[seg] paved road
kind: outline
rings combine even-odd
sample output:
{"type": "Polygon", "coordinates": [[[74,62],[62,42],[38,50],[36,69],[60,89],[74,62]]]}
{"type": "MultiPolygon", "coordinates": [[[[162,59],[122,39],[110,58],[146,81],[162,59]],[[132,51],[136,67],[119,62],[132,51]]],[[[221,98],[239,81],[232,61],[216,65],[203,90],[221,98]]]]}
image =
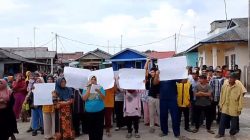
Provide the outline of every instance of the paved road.
{"type": "MultiPolygon", "coordinates": [[[[250,98],[246,98],[244,103],[246,108],[243,109],[242,114],[240,117],[240,125],[241,129],[239,134],[236,135],[236,139],[239,140],[250,140],[250,110],[249,106],[250,102],[250,98]]],[[[140,123],[140,129],[139,129],[141,136],[140,140],[176,140],[170,127],[170,132],[168,136],[166,137],[161,138],[157,135],[160,133],[159,127],[155,133],[156,134],[152,134],[148,133],[148,127],[144,126],[143,123],[140,123]]],[[[183,124],[182,122],[181,131],[181,135],[194,140],[215,140],[214,137],[215,135],[208,134],[205,129],[205,127],[202,127],[199,132],[195,134],[186,132],[183,128],[183,124]]],[[[28,123],[18,123],[18,129],[19,127],[20,134],[17,135],[17,139],[20,140],[32,140],[37,139],[35,140],[43,139],[43,136],[39,134],[38,136],[34,137],[31,136],[31,133],[24,132],[28,129],[29,125],[28,123]]],[[[128,140],[125,138],[127,130],[122,130],[118,132],[116,132],[112,130],[112,137],[108,138],[109,137],[104,136],[104,140],[128,140]]],[[[231,140],[227,129],[226,133],[226,137],[224,138],[219,139],[221,140],[231,140]]],[[[76,139],[78,140],[88,140],[88,137],[89,136],[85,135],[78,138],[76,139]]],[[[215,124],[213,124],[212,128],[216,133],[218,130],[218,126],[215,124]]],[[[169,126],[171,126],[171,122],[169,120],[169,126]]],[[[130,140],[134,140],[137,138],[133,138],[130,140]]]]}

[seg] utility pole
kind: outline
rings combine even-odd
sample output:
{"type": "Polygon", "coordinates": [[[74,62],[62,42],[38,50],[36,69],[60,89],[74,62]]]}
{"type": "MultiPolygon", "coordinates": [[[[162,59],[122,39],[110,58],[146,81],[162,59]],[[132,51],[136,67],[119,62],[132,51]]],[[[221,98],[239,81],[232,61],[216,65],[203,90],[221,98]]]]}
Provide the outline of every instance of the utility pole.
{"type": "Polygon", "coordinates": [[[55,43],[56,47],[56,54],[57,52],[57,48],[58,44],[57,43],[58,37],[57,33],[55,33],[55,37],[56,45],[55,43]]]}
{"type": "Polygon", "coordinates": [[[176,44],[177,46],[176,37],[176,32],[174,36],[175,43],[174,47],[175,45],[175,55],[177,52],[177,48],[176,44]]]}
{"type": "Polygon", "coordinates": [[[17,37],[17,45],[19,49],[19,39],[21,38],[17,37]]]}
{"type": "Polygon", "coordinates": [[[109,52],[109,39],[108,41],[108,54],[109,52]]]}
{"type": "Polygon", "coordinates": [[[196,26],[193,26],[194,32],[194,44],[196,44],[196,26]]]}
{"type": "Polygon", "coordinates": [[[249,11],[248,16],[248,47],[249,59],[248,57],[249,64],[247,70],[247,80],[246,81],[247,85],[246,83],[247,87],[247,91],[250,91],[250,41],[249,43],[250,37],[250,0],[248,2],[249,7],[248,5],[249,10],[248,13],[249,11]]]}
{"type": "Polygon", "coordinates": [[[33,46],[34,44],[34,48],[35,60],[36,58],[36,54],[35,41],[35,36],[36,38],[35,34],[36,36],[35,32],[36,28],[35,26],[33,29],[33,36],[34,42],[33,46]]]}
{"type": "Polygon", "coordinates": [[[123,36],[121,34],[121,47],[120,45],[121,49],[122,52],[122,47],[123,43],[122,45],[123,41],[122,43],[123,36]]]}
{"type": "Polygon", "coordinates": [[[225,11],[226,21],[227,23],[227,11],[226,0],[224,0],[225,11]]]}

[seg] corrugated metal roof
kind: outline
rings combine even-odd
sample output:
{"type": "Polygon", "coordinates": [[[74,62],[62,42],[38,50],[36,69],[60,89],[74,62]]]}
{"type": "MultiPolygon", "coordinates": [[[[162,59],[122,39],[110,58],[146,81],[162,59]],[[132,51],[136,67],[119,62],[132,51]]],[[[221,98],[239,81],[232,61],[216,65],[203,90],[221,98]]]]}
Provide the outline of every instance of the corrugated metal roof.
{"type": "Polygon", "coordinates": [[[31,61],[23,57],[13,53],[7,50],[0,48],[0,50],[1,58],[5,59],[8,58],[20,61],[20,62],[24,62],[36,64],[47,65],[47,64],[34,61],[31,61]]]}
{"type": "Polygon", "coordinates": [[[167,58],[172,57],[175,55],[175,51],[171,51],[159,52],[154,51],[152,52],[151,52],[147,54],[150,58],[159,59],[167,58]]]}
{"type": "Polygon", "coordinates": [[[207,38],[202,40],[184,52],[188,52],[193,50],[199,47],[200,45],[208,43],[226,42],[235,42],[248,41],[248,19],[246,18],[236,18],[231,20],[229,24],[227,29],[218,34],[213,35],[207,38]]]}
{"type": "Polygon", "coordinates": [[[1,48],[9,51],[13,53],[21,56],[28,59],[38,59],[51,58],[55,58],[56,56],[56,52],[54,51],[48,51],[48,48],[46,47],[35,47],[37,48],[31,47],[24,47],[16,48],[6,47],[1,48]]]}

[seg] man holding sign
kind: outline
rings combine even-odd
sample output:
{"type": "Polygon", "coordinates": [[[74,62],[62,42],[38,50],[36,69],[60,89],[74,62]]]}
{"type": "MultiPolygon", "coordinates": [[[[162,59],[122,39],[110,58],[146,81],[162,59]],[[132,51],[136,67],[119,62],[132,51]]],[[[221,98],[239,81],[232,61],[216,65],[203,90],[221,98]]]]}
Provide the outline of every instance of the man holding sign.
{"type": "Polygon", "coordinates": [[[159,71],[156,72],[156,78],[155,82],[156,81],[162,80],[161,81],[157,83],[160,83],[160,121],[162,133],[160,135],[161,137],[169,135],[168,134],[168,112],[170,112],[172,123],[172,127],[175,137],[178,138],[180,137],[180,125],[178,108],[177,101],[177,89],[176,82],[180,79],[186,79],[187,77],[187,73],[186,69],[187,65],[186,57],[173,57],[175,58],[159,59],[158,62],[158,66],[161,73],[161,75],[159,71]]]}
{"type": "Polygon", "coordinates": [[[149,67],[150,59],[148,59],[145,65],[146,75],[145,73],[146,81],[146,88],[148,91],[149,100],[148,103],[149,112],[150,128],[150,133],[154,133],[155,132],[155,128],[154,127],[155,123],[159,124],[158,121],[159,119],[156,119],[156,123],[155,120],[156,117],[159,118],[160,114],[159,103],[159,92],[160,94],[159,87],[159,83],[158,81],[154,81],[156,80],[155,76],[158,69],[154,67],[150,69],[150,71],[149,72],[149,67]]]}

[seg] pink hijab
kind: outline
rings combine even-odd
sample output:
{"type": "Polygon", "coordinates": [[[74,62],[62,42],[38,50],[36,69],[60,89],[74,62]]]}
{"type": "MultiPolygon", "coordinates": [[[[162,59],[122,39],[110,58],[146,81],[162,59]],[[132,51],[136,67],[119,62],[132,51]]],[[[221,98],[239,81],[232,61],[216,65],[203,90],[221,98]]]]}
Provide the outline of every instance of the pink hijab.
{"type": "Polygon", "coordinates": [[[7,82],[3,79],[0,79],[0,99],[3,99],[5,101],[9,101],[10,97],[10,92],[7,86],[7,82]]]}

